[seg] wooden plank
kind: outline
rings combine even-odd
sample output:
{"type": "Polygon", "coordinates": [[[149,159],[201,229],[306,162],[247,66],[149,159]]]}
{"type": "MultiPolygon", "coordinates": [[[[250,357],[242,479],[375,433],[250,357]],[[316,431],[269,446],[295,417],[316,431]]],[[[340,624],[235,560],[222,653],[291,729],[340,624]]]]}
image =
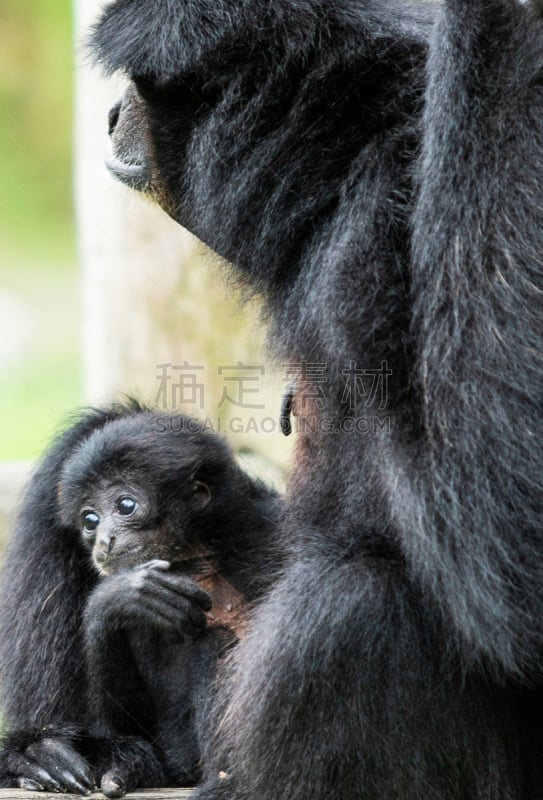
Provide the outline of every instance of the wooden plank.
{"type": "MultiPolygon", "coordinates": [[[[166,788],[161,789],[146,789],[133,792],[126,795],[127,800],[174,800],[185,800],[191,796],[192,792],[190,789],[166,788]]],[[[81,800],[81,795],[65,794],[60,795],[56,793],[40,792],[36,793],[15,789],[0,789],[0,800],[57,800],[61,797],[65,800],[81,800]]],[[[91,797],[102,798],[101,793],[96,793],[91,797]]]]}

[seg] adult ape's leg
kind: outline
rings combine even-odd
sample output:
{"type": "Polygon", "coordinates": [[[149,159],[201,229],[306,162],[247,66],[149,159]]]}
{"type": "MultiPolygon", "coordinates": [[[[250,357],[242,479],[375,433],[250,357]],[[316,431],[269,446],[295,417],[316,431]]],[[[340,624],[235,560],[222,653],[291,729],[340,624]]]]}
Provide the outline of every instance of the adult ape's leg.
{"type": "Polygon", "coordinates": [[[520,798],[507,771],[507,760],[518,751],[518,733],[511,701],[505,692],[496,705],[496,694],[482,682],[464,680],[454,653],[447,653],[448,641],[435,623],[430,605],[408,582],[400,564],[379,559],[346,563],[314,558],[294,568],[256,615],[250,634],[234,653],[228,707],[220,728],[221,746],[210,758],[209,782],[196,792],[195,800],[226,798],[257,800],[330,800],[381,800],[395,797],[405,800],[451,800],[520,798]]]}

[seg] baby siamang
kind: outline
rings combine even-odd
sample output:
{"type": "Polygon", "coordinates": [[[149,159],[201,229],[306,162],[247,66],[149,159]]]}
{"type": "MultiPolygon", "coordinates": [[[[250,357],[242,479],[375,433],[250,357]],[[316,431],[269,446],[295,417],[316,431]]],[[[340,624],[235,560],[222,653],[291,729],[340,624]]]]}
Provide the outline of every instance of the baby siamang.
{"type": "Polygon", "coordinates": [[[298,417],[312,423],[301,437],[280,536],[290,550],[285,574],[260,606],[222,681],[226,697],[208,780],[196,793],[198,800],[322,800],[337,796],[345,800],[529,800],[543,793],[543,479],[541,355],[543,351],[543,22],[539,3],[493,0],[402,3],[391,0],[116,0],[107,7],[92,36],[95,55],[108,71],[123,70],[132,82],[112,117],[113,175],[156,198],[170,214],[237,267],[242,278],[267,297],[276,355],[298,369],[294,401],[298,417]],[[213,777],[227,759],[229,780],[213,777]]]}
{"type": "Polygon", "coordinates": [[[132,403],[86,414],[51,447],[28,490],[8,553],[3,577],[1,639],[3,707],[8,727],[0,760],[2,783],[27,788],[88,793],[97,782],[108,796],[118,796],[134,786],[191,785],[200,772],[200,738],[205,727],[217,662],[243,632],[248,607],[260,597],[279,568],[272,537],[280,509],[280,497],[241,471],[227,445],[191,418],[154,412],[132,403]]]}

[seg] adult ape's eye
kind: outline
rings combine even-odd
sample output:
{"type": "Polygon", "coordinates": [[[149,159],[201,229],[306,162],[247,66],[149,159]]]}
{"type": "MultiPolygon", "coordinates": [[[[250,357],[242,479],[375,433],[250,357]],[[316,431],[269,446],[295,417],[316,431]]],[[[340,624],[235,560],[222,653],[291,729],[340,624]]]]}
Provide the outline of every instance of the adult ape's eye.
{"type": "Polygon", "coordinates": [[[117,509],[120,514],[124,516],[128,516],[132,514],[136,509],[137,505],[136,501],[132,498],[128,497],[124,497],[119,499],[117,505],[117,509]]]}
{"type": "Polygon", "coordinates": [[[82,514],[82,522],[85,533],[91,534],[95,532],[98,527],[100,520],[99,516],[95,512],[91,511],[87,511],[82,514]]]}

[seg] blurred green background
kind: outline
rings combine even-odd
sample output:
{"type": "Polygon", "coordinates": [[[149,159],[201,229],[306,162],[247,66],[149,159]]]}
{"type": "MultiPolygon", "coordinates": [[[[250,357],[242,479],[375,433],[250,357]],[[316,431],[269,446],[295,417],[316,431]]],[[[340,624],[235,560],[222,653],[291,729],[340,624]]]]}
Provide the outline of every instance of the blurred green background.
{"type": "Polygon", "coordinates": [[[37,457],[67,411],[81,402],[78,279],[74,229],[71,167],[72,157],[72,84],[75,72],[72,36],[72,10],[70,0],[0,0],[0,460],[37,457]]]}

